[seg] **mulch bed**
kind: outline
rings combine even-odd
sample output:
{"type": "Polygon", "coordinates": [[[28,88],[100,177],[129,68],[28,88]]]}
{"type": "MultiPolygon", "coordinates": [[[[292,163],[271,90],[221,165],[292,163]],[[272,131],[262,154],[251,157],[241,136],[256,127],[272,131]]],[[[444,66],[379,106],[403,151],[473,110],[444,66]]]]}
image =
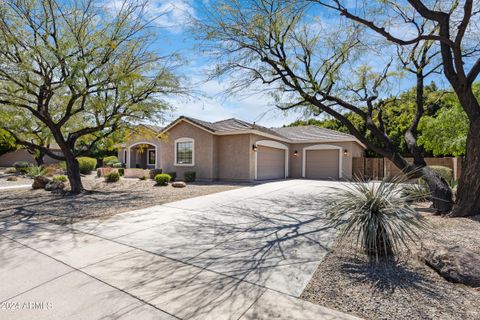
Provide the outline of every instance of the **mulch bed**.
{"type": "Polygon", "coordinates": [[[422,262],[417,256],[421,247],[441,244],[452,245],[460,245],[476,252],[480,252],[480,216],[469,218],[451,218],[436,216],[424,212],[433,230],[423,233],[420,244],[411,247],[411,251],[406,250],[394,261],[384,261],[376,264],[370,263],[365,255],[361,254],[350,245],[338,241],[331,251],[322,262],[300,298],[308,301],[356,315],[368,319],[480,319],[480,290],[459,284],[450,283],[422,262]]]}

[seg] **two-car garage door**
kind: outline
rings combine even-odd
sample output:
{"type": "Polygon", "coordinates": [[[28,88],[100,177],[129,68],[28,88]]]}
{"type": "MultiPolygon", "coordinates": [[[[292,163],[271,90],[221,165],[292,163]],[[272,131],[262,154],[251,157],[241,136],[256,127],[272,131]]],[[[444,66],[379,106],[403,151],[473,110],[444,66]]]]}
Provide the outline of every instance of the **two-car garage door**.
{"type": "Polygon", "coordinates": [[[339,180],[339,149],[330,149],[328,150],[305,150],[305,172],[304,174],[305,178],[314,179],[330,179],[339,180]]]}
{"type": "Polygon", "coordinates": [[[257,180],[281,179],[285,178],[285,168],[286,150],[277,148],[262,146],[258,146],[257,153],[257,180]]]}

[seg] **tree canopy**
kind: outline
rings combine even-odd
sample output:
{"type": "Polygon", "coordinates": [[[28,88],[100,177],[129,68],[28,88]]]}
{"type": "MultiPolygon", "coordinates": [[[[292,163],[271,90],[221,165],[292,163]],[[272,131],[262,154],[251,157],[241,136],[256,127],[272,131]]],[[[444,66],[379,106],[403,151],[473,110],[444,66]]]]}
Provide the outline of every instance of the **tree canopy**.
{"type": "Polygon", "coordinates": [[[68,174],[73,194],[83,191],[76,157],[88,153],[98,142],[107,138],[123,127],[143,119],[160,120],[169,106],[164,97],[182,92],[178,76],[173,72],[178,57],[171,54],[161,55],[151,46],[158,38],[146,13],[145,1],[124,1],[114,8],[106,7],[106,3],[92,0],[39,0],[13,1],[3,1],[0,10],[0,118],[10,120],[1,122],[0,127],[11,134],[18,144],[41,151],[53,158],[66,161],[68,174]],[[63,156],[53,153],[45,146],[31,140],[31,130],[48,130],[62,151],[63,156]]]}

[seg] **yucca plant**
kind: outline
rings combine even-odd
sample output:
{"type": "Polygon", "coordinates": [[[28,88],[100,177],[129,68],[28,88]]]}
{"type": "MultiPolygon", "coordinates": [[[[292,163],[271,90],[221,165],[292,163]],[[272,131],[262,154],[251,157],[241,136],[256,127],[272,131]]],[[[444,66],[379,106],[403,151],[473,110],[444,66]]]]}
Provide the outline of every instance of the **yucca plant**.
{"type": "Polygon", "coordinates": [[[344,188],[340,189],[337,196],[327,204],[328,214],[332,225],[340,226],[340,239],[353,239],[354,244],[370,257],[378,261],[379,257],[394,255],[398,253],[401,247],[408,247],[410,241],[415,242],[419,237],[419,232],[427,228],[425,219],[409,205],[410,196],[404,194],[405,178],[398,177],[391,179],[386,179],[377,183],[367,182],[357,177],[353,183],[345,184],[344,188]]]}

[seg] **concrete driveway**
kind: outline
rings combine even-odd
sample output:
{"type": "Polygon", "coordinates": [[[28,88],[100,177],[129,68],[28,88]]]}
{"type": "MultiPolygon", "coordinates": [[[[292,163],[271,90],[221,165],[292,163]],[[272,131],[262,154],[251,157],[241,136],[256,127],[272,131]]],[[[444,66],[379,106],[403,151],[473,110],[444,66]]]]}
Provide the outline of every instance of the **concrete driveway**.
{"type": "Polygon", "coordinates": [[[297,299],[335,238],[335,230],[325,227],[324,203],[340,185],[335,182],[300,180],[290,180],[268,183],[190,199],[116,215],[110,219],[77,223],[70,228],[50,224],[28,223],[3,224],[0,228],[0,284],[0,319],[252,319],[355,319],[347,315],[297,299]]]}

